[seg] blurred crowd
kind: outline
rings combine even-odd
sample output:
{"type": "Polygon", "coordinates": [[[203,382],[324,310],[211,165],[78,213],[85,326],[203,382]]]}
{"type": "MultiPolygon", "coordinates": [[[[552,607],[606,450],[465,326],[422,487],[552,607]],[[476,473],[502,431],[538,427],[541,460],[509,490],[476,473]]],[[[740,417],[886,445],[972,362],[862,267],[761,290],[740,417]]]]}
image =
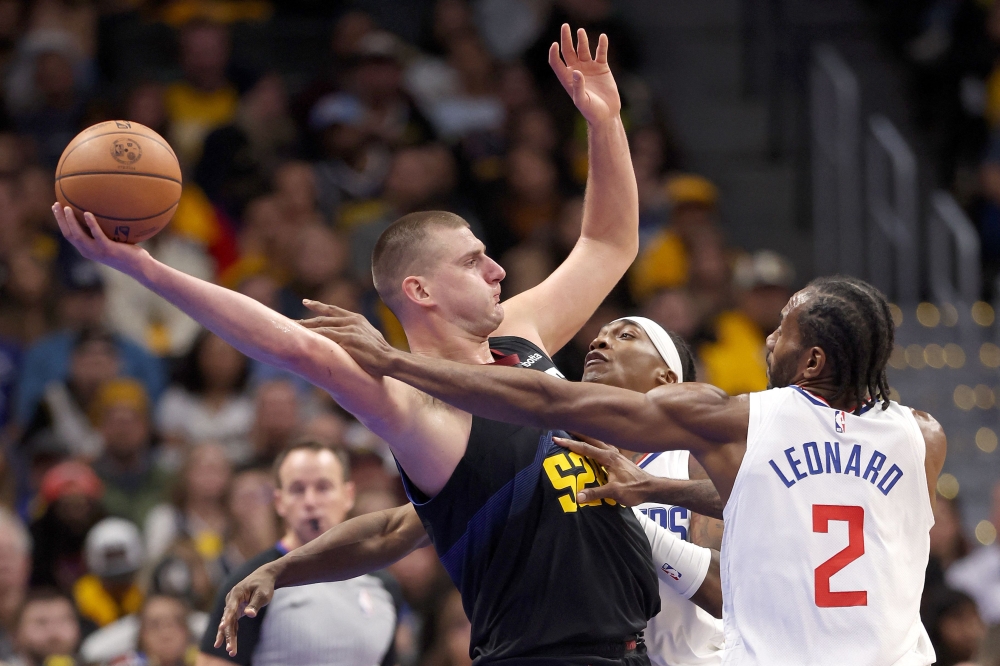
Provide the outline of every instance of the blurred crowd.
{"type": "MultiPolygon", "coordinates": [[[[602,324],[626,313],[642,313],[685,337],[697,354],[699,377],[733,394],[765,389],[764,341],[798,282],[788,259],[768,251],[747,252],[728,244],[719,222],[719,193],[711,181],[689,173],[641,72],[642,50],[608,0],[439,0],[427,3],[419,38],[407,41],[379,26],[364,2],[326,4],[313,18],[329,25],[329,52],[308,71],[260,70],[243,63],[231,37],[247,22],[268,27],[283,3],[178,1],[0,0],[0,67],[4,68],[0,121],[0,662],[25,666],[95,663],[180,665],[192,663],[220,586],[231,572],[278,541],[284,531],[273,506],[275,457],[302,437],[348,452],[356,497],[351,516],[388,508],[406,501],[388,448],[323,394],[295,377],[245,356],[127,277],[84,261],[59,235],[51,215],[55,162],[75,133],[95,122],[122,117],[151,127],[169,140],[181,160],[185,185],[176,216],[146,247],[160,262],[239,291],[293,318],[305,317],[304,297],[362,312],[397,346],[406,347],[400,326],[372,289],[369,258],[375,240],[388,223],[411,211],[442,208],[461,214],[506,269],[505,297],[533,288],[565,258],[579,234],[587,164],[586,125],[547,67],[546,51],[562,22],[610,35],[610,62],[619,85],[640,195],[641,252],[630,272],[589,323],[554,359],[568,378],[579,379],[588,346],[602,324]],[[151,22],[168,26],[176,47],[174,67],[133,80],[119,80],[100,51],[100,37],[151,22]]],[[[396,658],[403,665],[454,666],[468,663],[468,625],[458,597],[432,550],[422,548],[390,568],[405,597],[396,637],[396,658]]],[[[934,543],[940,573],[965,556],[993,563],[994,587],[988,600],[934,586],[934,639],[958,658],[1000,619],[1000,546],[969,553],[953,504],[943,502],[934,543]]]]}
{"type": "Polygon", "coordinates": [[[978,227],[982,244],[986,299],[1000,297],[1000,286],[995,282],[1000,275],[1000,3],[993,0],[868,0],[879,16],[883,34],[908,68],[914,119],[929,138],[937,166],[936,180],[944,187],[952,189],[968,210],[978,227]]]}

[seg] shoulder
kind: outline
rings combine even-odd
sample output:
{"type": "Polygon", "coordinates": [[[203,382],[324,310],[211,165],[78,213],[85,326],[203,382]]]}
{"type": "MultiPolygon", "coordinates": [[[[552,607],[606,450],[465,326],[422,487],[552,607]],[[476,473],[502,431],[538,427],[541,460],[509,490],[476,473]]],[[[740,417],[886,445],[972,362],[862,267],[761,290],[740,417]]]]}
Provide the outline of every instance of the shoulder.
{"type": "Polygon", "coordinates": [[[929,461],[937,461],[943,464],[947,449],[947,439],[942,426],[935,418],[928,413],[912,408],[907,407],[910,411],[924,439],[927,449],[927,457],[929,461]]]}

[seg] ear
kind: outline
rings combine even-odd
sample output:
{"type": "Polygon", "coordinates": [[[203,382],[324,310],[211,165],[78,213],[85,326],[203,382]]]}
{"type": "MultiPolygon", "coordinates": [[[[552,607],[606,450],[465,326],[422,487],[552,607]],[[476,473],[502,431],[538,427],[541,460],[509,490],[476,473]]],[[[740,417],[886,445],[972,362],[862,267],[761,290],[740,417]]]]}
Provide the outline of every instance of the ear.
{"type": "Polygon", "coordinates": [[[433,301],[423,278],[416,276],[407,276],[402,283],[402,292],[407,300],[419,306],[427,307],[433,304],[433,301]]]}
{"type": "Polygon", "coordinates": [[[824,350],[819,347],[812,347],[807,350],[805,357],[805,366],[801,373],[804,378],[812,379],[818,377],[823,371],[825,367],[826,357],[824,350]]]}
{"type": "Polygon", "coordinates": [[[354,507],[356,499],[356,487],[353,481],[348,481],[344,483],[344,495],[346,506],[346,511],[349,513],[354,507]]]}
{"type": "Polygon", "coordinates": [[[657,376],[656,380],[658,385],[675,384],[679,381],[676,373],[671,368],[661,368],[657,369],[657,376]]]}
{"type": "Polygon", "coordinates": [[[273,503],[275,511],[283,520],[287,512],[284,506],[282,493],[280,489],[275,489],[273,492],[273,503]]]}

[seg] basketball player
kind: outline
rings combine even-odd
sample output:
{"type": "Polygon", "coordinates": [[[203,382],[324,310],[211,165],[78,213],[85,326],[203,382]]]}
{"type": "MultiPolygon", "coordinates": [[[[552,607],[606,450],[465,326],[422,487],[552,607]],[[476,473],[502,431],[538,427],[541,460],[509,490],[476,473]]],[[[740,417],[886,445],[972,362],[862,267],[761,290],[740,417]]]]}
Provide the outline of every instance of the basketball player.
{"type": "MultiPolygon", "coordinates": [[[[394,380],[373,377],[362,370],[340,346],[242,295],[180,273],[155,261],[142,248],[109,241],[90,214],[84,215],[89,234],[77,222],[71,210],[53,206],[62,233],[87,257],[127,273],[249,356],[295,372],[320,387],[390,445],[408,489],[435,528],[431,538],[461,593],[472,627],[472,650],[479,663],[648,664],[638,634],[659,608],[656,576],[650,564],[650,545],[636,517],[620,505],[603,502],[585,511],[570,510],[544,470],[547,459],[562,461],[567,454],[545,430],[520,428],[473,417],[394,380]]],[[[578,331],[632,263],[638,247],[638,197],[615,82],[607,63],[607,37],[601,35],[594,58],[582,29],[575,50],[569,26],[563,25],[560,44],[550,46],[549,63],[588,123],[589,170],[581,237],[565,262],[540,285],[500,305],[503,269],[485,255],[483,246],[460,217],[439,211],[412,213],[396,221],[380,238],[373,253],[373,284],[402,324],[413,352],[470,363],[530,363],[559,349],[578,331]]],[[[560,472],[578,487],[600,483],[592,466],[582,462],[560,472]]],[[[235,636],[227,636],[227,650],[235,652],[235,636]]]]}
{"type": "MultiPolygon", "coordinates": [[[[685,451],[635,455],[642,467],[663,479],[648,475],[619,452],[596,449],[597,443],[588,446],[596,452],[610,475],[607,487],[641,488],[641,492],[653,500],[633,509],[650,518],[643,523],[654,547],[660,582],[661,612],[649,622],[645,635],[650,661],[658,666],[704,666],[720,664],[723,639],[721,616],[721,586],[717,564],[722,531],[720,522],[677,505],[683,502],[706,514],[722,513],[718,494],[698,462],[685,451]],[[659,530],[649,530],[649,520],[674,533],[669,553],[660,552],[656,545],[659,530]],[[706,548],[685,548],[695,543],[706,548]]],[[[429,544],[424,524],[411,504],[355,518],[327,532],[309,545],[260,568],[231,589],[215,641],[221,645],[226,630],[235,631],[238,618],[247,610],[254,618],[270,600],[276,588],[316,582],[347,579],[384,568],[414,550],[429,544]]],[[[606,324],[591,345],[582,380],[644,392],[664,383],[695,380],[695,364],[686,344],[649,319],[634,316],[606,324]]],[[[548,358],[539,358],[529,367],[544,372],[554,367],[548,358]]],[[[321,316],[302,324],[321,329],[326,321],[321,316]]],[[[582,443],[559,440],[571,449],[582,443]]],[[[323,313],[327,306],[313,305],[314,310],[323,313]]]]}
{"type": "MultiPolygon", "coordinates": [[[[925,665],[934,662],[934,653],[918,614],[927,560],[935,485],[946,455],[946,438],[939,424],[929,415],[891,402],[885,368],[894,344],[893,322],[884,296],[865,282],[847,277],[818,278],[792,297],[782,312],[781,325],[767,338],[769,391],[732,397],[707,384],[667,384],[642,394],[593,383],[572,383],[496,367],[471,367],[397,352],[346,312],[323,332],[343,346],[369,373],[401,379],[439,399],[483,417],[547,428],[564,428],[639,451],[692,450],[726,501],[722,564],[726,649],[724,665],[925,665]]],[[[586,491],[577,501],[595,501],[586,491]]]]}

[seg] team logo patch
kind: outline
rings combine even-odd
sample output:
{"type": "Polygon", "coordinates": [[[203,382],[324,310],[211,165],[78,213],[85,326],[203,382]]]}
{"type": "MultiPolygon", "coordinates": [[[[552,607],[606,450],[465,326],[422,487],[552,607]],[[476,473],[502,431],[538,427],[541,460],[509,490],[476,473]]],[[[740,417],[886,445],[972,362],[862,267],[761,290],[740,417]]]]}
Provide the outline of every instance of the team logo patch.
{"type": "Polygon", "coordinates": [[[682,578],[682,574],[677,570],[667,563],[664,563],[661,568],[665,574],[669,576],[672,580],[678,581],[682,578]]]}
{"type": "Polygon", "coordinates": [[[112,157],[118,162],[125,165],[130,166],[134,164],[141,159],[142,153],[141,146],[133,139],[119,138],[114,141],[112,145],[111,152],[112,157]]]}
{"type": "Polygon", "coordinates": [[[837,433],[844,433],[846,429],[846,419],[845,412],[840,410],[836,410],[834,415],[835,427],[837,433]]]}

